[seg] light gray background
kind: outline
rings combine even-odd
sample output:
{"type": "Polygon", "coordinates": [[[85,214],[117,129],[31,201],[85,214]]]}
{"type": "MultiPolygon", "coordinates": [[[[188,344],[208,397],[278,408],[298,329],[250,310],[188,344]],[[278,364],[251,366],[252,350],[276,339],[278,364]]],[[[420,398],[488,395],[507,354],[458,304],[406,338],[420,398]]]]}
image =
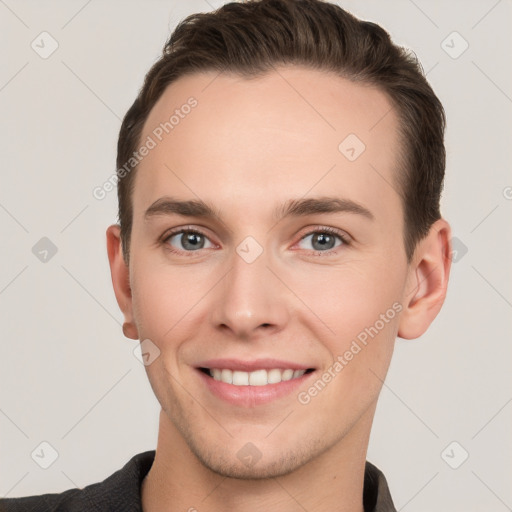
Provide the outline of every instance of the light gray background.
{"type": "MultiPolygon", "coordinates": [[[[0,75],[1,156],[0,211],[0,306],[2,314],[0,409],[0,496],[12,497],[61,491],[103,480],[139,452],[156,447],[159,406],[147,380],[143,366],[132,353],[138,342],[124,338],[121,330],[122,318],[112,289],[105,245],[105,228],[116,221],[116,191],[98,202],[91,192],[114,172],[117,136],[121,118],[131,104],[150,65],[157,59],[170,30],[185,15],[218,7],[222,2],[199,0],[48,1],[0,0],[0,32],[2,40],[0,75]],[[30,46],[42,31],[48,31],[60,46],[48,59],[42,59],[30,46]],[[42,469],[30,456],[46,440],[59,454],[49,469],[42,469]],[[44,264],[31,249],[43,237],[48,237],[59,251],[44,264]]],[[[441,211],[451,223],[459,247],[444,308],[427,333],[417,341],[398,340],[394,358],[378,406],[368,456],[386,474],[397,509],[407,511],[512,511],[511,477],[512,469],[511,310],[512,306],[510,217],[512,207],[511,144],[512,80],[510,52],[512,4],[510,0],[450,1],[407,0],[381,1],[339,1],[359,17],[382,24],[398,43],[414,48],[447,112],[447,175],[441,211]],[[445,39],[456,30],[470,46],[458,59],[452,57],[464,44],[457,36],[445,39]],[[470,457],[457,469],[450,468],[463,457],[465,449],[470,457]],[[457,446],[444,450],[454,440],[457,446]]]]}

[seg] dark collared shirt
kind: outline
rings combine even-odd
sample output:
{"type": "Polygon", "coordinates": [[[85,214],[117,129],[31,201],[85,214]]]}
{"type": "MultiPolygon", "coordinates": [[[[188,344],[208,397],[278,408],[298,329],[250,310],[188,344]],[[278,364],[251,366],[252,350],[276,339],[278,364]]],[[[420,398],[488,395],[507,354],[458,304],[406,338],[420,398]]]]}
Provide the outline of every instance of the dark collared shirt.
{"type": "MultiPolygon", "coordinates": [[[[142,512],[141,499],[141,487],[142,481],[151,468],[155,455],[155,449],[134,455],[123,467],[101,482],[89,485],[82,489],[76,488],[62,492],[17,498],[8,498],[0,499],[0,512],[115,512],[142,512]]],[[[370,463],[366,462],[364,483],[363,500],[365,512],[396,512],[385,477],[379,469],[370,463]]]]}

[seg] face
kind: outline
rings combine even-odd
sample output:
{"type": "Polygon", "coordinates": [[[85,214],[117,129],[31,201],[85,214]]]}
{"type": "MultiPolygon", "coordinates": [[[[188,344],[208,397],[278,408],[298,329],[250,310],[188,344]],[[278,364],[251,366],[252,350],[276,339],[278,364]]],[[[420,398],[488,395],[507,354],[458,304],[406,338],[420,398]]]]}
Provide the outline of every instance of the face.
{"type": "Polygon", "coordinates": [[[396,157],[399,147],[397,118],[387,97],[379,90],[319,71],[285,66],[258,79],[208,73],[189,75],[169,86],[148,117],[141,140],[156,143],[139,164],[135,180],[129,274],[131,296],[128,308],[141,340],[148,340],[156,357],[145,367],[152,387],[162,407],[166,430],[175,443],[182,440],[205,466],[228,477],[259,478],[285,474],[342,449],[348,439],[367,438],[376,402],[393,350],[409,275],[403,240],[402,204],[396,189],[396,157]],[[211,211],[181,207],[169,202],[195,201],[207,204],[211,211]]]}

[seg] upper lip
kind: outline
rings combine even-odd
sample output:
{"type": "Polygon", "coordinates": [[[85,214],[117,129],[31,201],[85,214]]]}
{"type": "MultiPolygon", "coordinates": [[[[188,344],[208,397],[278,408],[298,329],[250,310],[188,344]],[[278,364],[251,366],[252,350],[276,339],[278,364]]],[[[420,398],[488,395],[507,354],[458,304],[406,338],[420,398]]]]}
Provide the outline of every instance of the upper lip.
{"type": "Polygon", "coordinates": [[[221,358],[219,359],[212,359],[201,362],[197,364],[197,368],[220,369],[229,369],[237,371],[242,371],[249,372],[261,369],[283,369],[304,370],[311,369],[311,366],[289,361],[267,358],[247,361],[229,358],[221,358]]]}

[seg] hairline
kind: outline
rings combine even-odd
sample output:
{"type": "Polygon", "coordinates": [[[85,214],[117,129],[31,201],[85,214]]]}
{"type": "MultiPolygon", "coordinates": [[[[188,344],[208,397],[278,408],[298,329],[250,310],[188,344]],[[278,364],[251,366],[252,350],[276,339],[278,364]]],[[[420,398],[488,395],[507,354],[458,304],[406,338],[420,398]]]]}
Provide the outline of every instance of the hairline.
{"type": "MultiPolygon", "coordinates": [[[[239,77],[245,80],[253,80],[266,77],[273,72],[279,72],[275,69],[302,69],[321,72],[336,77],[345,79],[354,84],[373,88],[384,95],[391,105],[391,110],[395,115],[397,120],[396,135],[398,147],[395,153],[395,162],[392,168],[393,182],[389,184],[399,196],[402,209],[403,227],[402,237],[407,263],[411,262],[414,248],[410,246],[408,228],[406,194],[407,182],[411,179],[408,168],[411,157],[411,149],[406,126],[407,121],[403,111],[390,93],[382,84],[371,78],[356,73],[351,74],[343,69],[335,70],[322,64],[316,65],[306,62],[283,61],[276,64],[272,62],[252,70],[233,67],[223,68],[213,65],[207,65],[203,68],[193,68],[187,69],[167,83],[138,125],[139,132],[137,136],[136,148],[141,145],[147,123],[151,114],[168,89],[182,79],[196,76],[214,74],[218,71],[218,77],[222,74],[231,77],[239,77]]],[[[130,173],[128,196],[130,219],[129,231],[126,235],[126,257],[125,261],[128,265],[129,259],[131,236],[133,225],[133,198],[137,171],[140,162],[135,165],[130,173]]],[[[421,238],[416,241],[417,244],[421,238]]]]}

